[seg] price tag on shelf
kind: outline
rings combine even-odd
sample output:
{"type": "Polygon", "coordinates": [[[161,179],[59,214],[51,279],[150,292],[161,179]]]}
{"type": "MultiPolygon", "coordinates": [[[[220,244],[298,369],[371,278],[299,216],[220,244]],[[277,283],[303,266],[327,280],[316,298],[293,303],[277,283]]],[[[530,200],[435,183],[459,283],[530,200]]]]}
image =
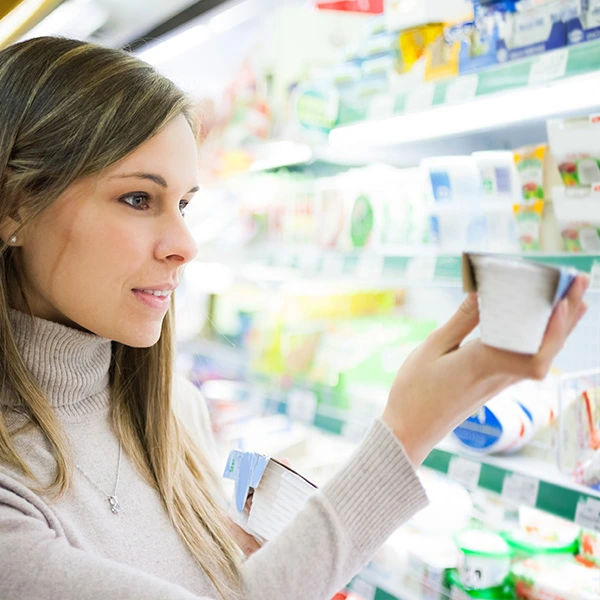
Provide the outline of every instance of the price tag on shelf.
{"type": "Polygon", "coordinates": [[[453,457],[450,461],[448,472],[448,476],[455,481],[464,485],[467,489],[472,490],[477,489],[481,472],[481,463],[476,462],[460,457],[453,457]]]}
{"type": "Polygon", "coordinates": [[[390,95],[381,95],[374,98],[370,103],[367,112],[367,119],[370,120],[386,118],[391,116],[394,114],[395,102],[395,97],[390,95]]]}
{"type": "Polygon", "coordinates": [[[543,83],[563,77],[565,77],[569,54],[569,48],[564,48],[542,54],[534,59],[530,69],[529,80],[529,84],[532,85],[543,83]]]}
{"type": "Polygon", "coordinates": [[[576,511],[575,522],[582,527],[600,532],[600,500],[590,498],[582,499],[579,500],[576,511]]]}
{"type": "Polygon", "coordinates": [[[377,589],[375,585],[363,579],[359,576],[352,581],[351,587],[352,593],[354,598],[359,598],[362,600],[374,600],[375,598],[377,589]]]}
{"type": "Polygon", "coordinates": [[[317,271],[319,263],[319,253],[310,252],[306,251],[307,252],[301,252],[298,256],[298,261],[297,265],[300,270],[304,273],[313,274],[317,271]]]}
{"type": "Polygon", "coordinates": [[[295,257],[293,253],[284,251],[282,252],[278,252],[275,256],[274,262],[275,266],[282,268],[289,268],[294,265],[295,261],[295,257]]]}
{"type": "Polygon", "coordinates": [[[363,438],[367,431],[369,426],[370,420],[366,420],[365,422],[361,423],[353,420],[344,422],[342,426],[341,434],[343,438],[351,442],[356,443],[360,442],[363,438]]]}
{"type": "Polygon", "coordinates": [[[338,277],[342,275],[344,269],[345,259],[344,255],[335,253],[328,253],[323,259],[321,268],[322,274],[328,277],[338,277]]]}
{"type": "Polygon", "coordinates": [[[383,273],[384,267],[384,258],[385,257],[366,253],[359,256],[357,267],[357,275],[358,279],[376,280],[380,279],[383,273]]]}
{"type": "Polygon", "coordinates": [[[420,257],[414,257],[410,259],[407,266],[406,277],[407,281],[433,282],[435,276],[437,261],[436,257],[432,256],[422,256],[420,257]]]}
{"type": "Polygon", "coordinates": [[[473,99],[476,94],[479,82],[479,78],[477,74],[472,74],[459,77],[455,80],[449,83],[445,95],[445,102],[448,104],[466,102],[473,99]]]}
{"type": "Polygon", "coordinates": [[[297,421],[310,425],[314,424],[318,402],[316,394],[309,390],[294,389],[289,393],[287,404],[288,404],[287,413],[291,419],[297,421]]]}
{"type": "Polygon", "coordinates": [[[535,508],[539,490],[539,480],[518,474],[507,474],[504,478],[502,492],[502,497],[517,504],[524,504],[535,508]]]}
{"type": "Polygon", "coordinates": [[[436,87],[434,83],[427,83],[418,87],[407,95],[404,110],[407,111],[414,111],[429,109],[433,104],[436,87]]]}

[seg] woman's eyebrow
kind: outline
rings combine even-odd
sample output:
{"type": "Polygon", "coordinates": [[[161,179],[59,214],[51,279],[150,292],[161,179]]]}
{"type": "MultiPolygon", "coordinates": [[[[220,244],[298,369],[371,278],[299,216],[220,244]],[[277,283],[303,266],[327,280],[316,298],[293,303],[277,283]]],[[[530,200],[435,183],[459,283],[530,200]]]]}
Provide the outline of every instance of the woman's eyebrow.
{"type": "MultiPolygon", "coordinates": [[[[114,175],[110,178],[132,178],[132,177],[144,179],[152,181],[164,189],[168,188],[167,182],[164,177],[158,174],[142,172],[137,172],[135,173],[114,175]]],[[[195,186],[186,193],[194,193],[200,190],[199,186],[195,186]]]]}

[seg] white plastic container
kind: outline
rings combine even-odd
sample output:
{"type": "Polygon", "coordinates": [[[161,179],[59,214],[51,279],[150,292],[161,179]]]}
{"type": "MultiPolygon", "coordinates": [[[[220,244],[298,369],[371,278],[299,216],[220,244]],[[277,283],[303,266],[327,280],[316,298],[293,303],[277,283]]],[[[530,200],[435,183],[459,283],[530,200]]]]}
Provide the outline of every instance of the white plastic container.
{"type": "Polygon", "coordinates": [[[513,153],[509,151],[487,151],[473,153],[473,157],[479,170],[482,185],[481,208],[486,220],[487,236],[487,250],[494,252],[518,252],[519,250],[513,206],[522,202],[521,184],[513,153]]]}
{"type": "Polygon", "coordinates": [[[459,573],[461,584],[468,589],[486,589],[503,585],[510,572],[512,551],[506,541],[497,534],[473,529],[465,531],[455,536],[455,541],[460,551],[459,560],[459,573]]]}
{"type": "Polygon", "coordinates": [[[481,209],[481,179],[476,161],[472,156],[441,156],[428,158],[421,161],[421,168],[427,181],[428,209],[430,220],[430,234],[432,242],[444,251],[452,252],[461,251],[466,247],[481,248],[486,236],[485,223],[481,209]]]}
{"type": "Polygon", "coordinates": [[[465,253],[463,261],[463,284],[466,291],[478,291],[481,339],[487,345],[501,349],[524,354],[536,354],[540,348],[547,325],[555,305],[565,296],[577,273],[572,269],[559,268],[523,260],[492,255],[472,253],[465,253]]]}
{"type": "Polygon", "coordinates": [[[272,539],[288,526],[302,509],[307,500],[315,491],[315,487],[289,469],[275,461],[270,460],[258,486],[255,491],[248,521],[248,527],[261,538],[267,540],[272,539]]]}
{"type": "Polygon", "coordinates": [[[516,452],[529,442],[535,433],[532,419],[522,406],[513,400],[509,392],[505,392],[487,402],[477,413],[466,420],[454,430],[453,435],[456,440],[466,451],[477,454],[490,454],[516,452]]]}

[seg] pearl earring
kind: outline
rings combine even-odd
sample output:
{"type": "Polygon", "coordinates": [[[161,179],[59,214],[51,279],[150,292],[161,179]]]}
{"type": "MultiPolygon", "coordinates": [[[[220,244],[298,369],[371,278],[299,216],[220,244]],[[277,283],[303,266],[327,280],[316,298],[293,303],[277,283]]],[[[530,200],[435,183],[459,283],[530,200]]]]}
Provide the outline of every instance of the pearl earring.
{"type": "Polygon", "coordinates": [[[17,238],[16,235],[13,235],[10,239],[9,241],[12,243],[16,243],[17,242],[17,238]]]}

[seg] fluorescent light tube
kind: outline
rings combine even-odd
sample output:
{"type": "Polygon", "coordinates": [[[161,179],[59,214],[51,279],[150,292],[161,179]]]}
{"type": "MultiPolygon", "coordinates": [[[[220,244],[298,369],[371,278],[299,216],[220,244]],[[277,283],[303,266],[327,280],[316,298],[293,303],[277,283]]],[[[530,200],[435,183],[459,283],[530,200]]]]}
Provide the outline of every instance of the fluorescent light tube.
{"type": "Polygon", "coordinates": [[[210,38],[212,34],[208,26],[204,24],[198,24],[171,36],[165,40],[159,42],[136,54],[141,59],[153,65],[161,64],[186,52],[202,44],[210,38]]]}
{"type": "Polygon", "coordinates": [[[242,2],[230,8],[224,10],[210,19],[209,23],[210,29],[217,33],[222,33],[233,29],[249,21],[257,16],[262,8],[256,0],[243,0],[242,2]]]}

